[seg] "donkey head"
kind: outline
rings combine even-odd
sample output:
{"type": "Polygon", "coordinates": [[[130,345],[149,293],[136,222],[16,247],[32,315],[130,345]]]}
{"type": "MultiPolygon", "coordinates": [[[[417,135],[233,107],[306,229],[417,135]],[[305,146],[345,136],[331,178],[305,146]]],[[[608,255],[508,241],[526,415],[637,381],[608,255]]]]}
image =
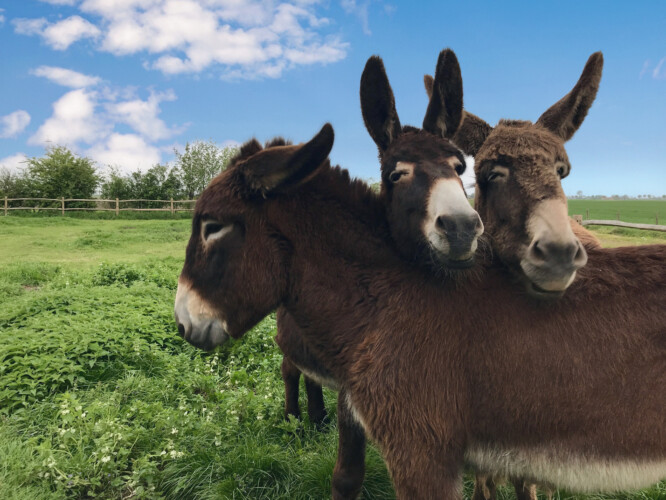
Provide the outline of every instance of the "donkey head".
{"type": "Polygon", "coordinates": [[[362,75],[360,92],[362,112],[366,128],[378,147],[381,164],[382,193],[387,203],[387,214],[393,239],[399,252],[408,259],[449,267],[467,267],[473,263],[478,237],[483,233],[483,225],[478,215],[470,206],[459,177],[465,170],[465,160],[462,152],[449,141],[459,127],[462,116],[463,100],[462,81],[459,64],[454,53],[448,48],[439,54],[432,94],[423,123],[423,129],[401,126],[396,110],[394,97],[381,59],[375,55],[368,60],[362,75]]]}
{"type": "Polygon", "coordinates": [[[271,197],[288,194],[312,178],[321,166],[328,164],[327,157],[333,145],[333,128],[327,123],[312,140],[303,145],[288,145],[282,140],[276,140],[264,149],[255,139],[246,143],[228,168],[211,182],[197,201],[192,224],[192,234],[187,247],[185,263],[179,281],[175,304],[175,317],[180,335],[197,347],[209,350],[226,341],[229,336],[239,337],[277,306],[286,291],[290,254],[289,247],[273,230],[267,216],[271,197]]]}
{"type": "MultiPolygon", "coordinates": [[[[475,207],[483,220],[495,252],[506,265],[525,280],[529,292],[538,297],[558,296],[571,284],[578,269],[586,264],[588,254],[573,233],[567,214],[566,198],[561,186],[561,179],[567,176],[571,168],[564,146],[581,125],[596,96],[602,74],[603,56],[599,51],[590,57],[577,84],[572,91],[545,112],[536,122],[501,120],[494,129],[474,115],[465,114],[463,123],[453,140],[475,157],[476,190],[475,207]]],[[[426,91],[430,85],[426,76],[426,91]]]]}

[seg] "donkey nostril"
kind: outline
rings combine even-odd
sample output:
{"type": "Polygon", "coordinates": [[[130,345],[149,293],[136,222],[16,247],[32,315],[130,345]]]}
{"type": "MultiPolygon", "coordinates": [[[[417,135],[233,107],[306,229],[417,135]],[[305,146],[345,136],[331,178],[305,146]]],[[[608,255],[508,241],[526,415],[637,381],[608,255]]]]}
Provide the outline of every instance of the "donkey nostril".
{"type": "Polygon", "coordinates": [[[457,224],[453,218],[446,216],[438,216],[436,220],[436,229],[442,233],[456,232],[457,228],[457,224]]]}
{"type": "Polygon", "coordinates": [[[185,334],[185,328],[183,324],[179,323],[178,326],[178,332],[180,336],[184,338],[185,334]]]}
{"type": "Polygon", "coordinates": [[[576,266],[583,267],[587,262],[587,253],[585,249],[582,244],[578,242],[577,250],[575,254],[574,259],[573,261],[576,266]]]}
{"type": "Polygon", "coordinates": [[[538,240],[533,243],[533,244],[530,252],[533,258],[537,260],[542,261],[546,260],[546,255],[539,245],[539,241],[538,240]]]}

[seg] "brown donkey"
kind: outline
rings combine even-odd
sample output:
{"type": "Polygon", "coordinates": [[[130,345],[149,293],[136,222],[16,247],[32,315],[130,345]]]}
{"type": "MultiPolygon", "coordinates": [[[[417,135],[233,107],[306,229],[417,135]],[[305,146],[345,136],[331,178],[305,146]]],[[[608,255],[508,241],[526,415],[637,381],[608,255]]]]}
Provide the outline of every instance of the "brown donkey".
{"type": "MultiPolygon", "coordinates": [[[[425,210],[409,210],[416,200],[424,204],[429,191],[415,191],[414,185],[431,187],[439,172],[432,172],[432,181],[416,183],[412,175],[401,175],[407,165],[419,165],[425,155],[410,153],[415,161],[399,163],[391,157],[393,150],[386,155],[388,139],[379,134],[399,123],[392,93],[383,69],[374,73],[371,58],[362,77],[361,96],[363,114],[368,130],[377,144],[382,162],[382,193],[393,238],[397,249],[409,260],[431,265],[434,272],[442,272],[442,262],[412,253],[413,242],[425,238],[421,232],[425,210]],[[390,180],[397,175],[398,182],[390,180]],[[408,185],[409,190],[399,189],[408,185]],[[400,228],[411,228],[409,232],[400,228]]],[[[508,233],[507,241],[529,240],[528,227],[517,224],[506,215],[511,211],[529,217],[540,199],[566,204],[554,158],[566,158],[562,140],[559,150],[549,158],[544,152],[548,145],[537,142],[538,150],[528,137],[513,141],[512,157],[528,160],[516,165],[512,184],[487,191],[477,190],[477,203],[493,205],[494,230],[508,233]],[[526,197],[523,192],[531,192],[531,197],[526,197]]],[[[282,371],[286,392],[286,414],[298,415],[298,382],[301,372],[297,365],[305,370],[309,417],[317,424],[325,413],[320,383],[335,389],[340,388],[333,376],[324,369],[303,341],[297,323],[281,308],[278,312],[278,343],[286,355],[283,361],[282,371]]],[[[338,405],[340,440],[338,459],[333,476],[333,498],[354,498],[362,487],[365,442],[362,431],[338,405]]],[[[571,134],[579,127],[596,94],[601,76],[602,57],[596,53],[590,60],[573,92],[586,94],[583,104],[573,99],[570,106],[578,106],[578,114],[571,134]]],[[[476,155],[493,129],[478,117],[467,113],[465,120],[452,139],[476,155]]],[[[549,231],[541,231],[541,240],[563,240],[578,245],[569,227],[565,211],[557,210],[540,215],[549,231]]],[[[475,499],[494,498],[494,485],[491,479],[479,476],[475,491],[475,499]]],[[[512,478],[519,500],[535,498],[535,488],[518,478],[512,478]]],[[[450,87],[435,86],[432,77],[426,77],[426,86],[431,102],[436,87],[437,95],[451,94],[450,87]]],[[[462,98],[458,108],[451,107],[451,97],[443,101],[449,109],[455,109],[451,116],[460,113],[462,98]]],[[[580,235],[584,237],[589,249],[592,235],[580,226],[580,235]]],[[[549,293],[538,290],[528,290],[539,297],[550,297],[560,293],[549,293]]],[[[438,82],[451,82],[451,72],[441,72],[438,82]]],[[[585,263],[586,255],[582,249],[576,267],[585,263]]],[[[557,273],[558,259],[544,260],[545,265],[554,265],[557,273]]],[[[555,109],[563,109],[559,102],[544,115],[553,115],[555,109]]],[[[568,119],[567,110],[562,110],[560,120],[568,119]]],[[[496,251],[501,254],[501,245],[493,239],[496,251]]],[[[456,60],[457,75],[459,67],[456,60]]]]}
{"type": "Polygon", "coordinates": [[[575,491],[618,490],[643,487],[666,477],[666,318],[666,246],[590,251],[590,261],[560,301],[537,302],[509,279],[503,267],[487,264],[477,278],[448,283],[405,263],[394,250],[382,202],[362,184],[350,181],[347,174],[329,166],[326,157],[333,143],[333,129],[328,125],[308,143],[297,146],[280,145],[263,148],[255,141],[246,144],[230,167],[213,181],[198,200],[174,309],[181,334],[192,344],[209,350],[231,337],[240,337],[278,305],[283,305],[297,322],[312,351],[344,389],[348,410],[378,445],[386,461],[399,498],[460,498],[463,462],[497,475],[501,473],[575,491]],[[541,368],[524,377],[525,359],[541,368]]]}
{"type": "MultiPolygon", "coordinates": [[[[598,52],[591,55],[578,82],[572,91],[542,115],[536,123],[502,120],[494,129],[480,118],[470,113],[465,113],[464,120],[453,140],[468,154],[475,156],[475,169],[477,177],[475,205],[488,227],[488,235],[494,251],[504,263],[523,279],[530,293],[539,297],[558,297],[574,279],[577,266],[585,262],[586,256],[578,241],[586,248],[600,248],[600,244],[594,235],[567,216],[566,201],[560,182],[571,171],[564,145],[581,125],[597,94],[603,68],[603,55],[598,52]],[[547,283],[546,288],[539,286],[539,278],[547,283]],[[525,205],[535,209],[531,213],[524,210],[525,205]],[[545,264],[549,268],[546,273],[541,272],[545,264]]],[[[495,498],[495,487],[492,479],[477,474],[473,499],[478,500],[495,498]]],[[[535,487],[518,478],[512,478],[518,499],[536,499],[535,487]]],[[[433,94],[434,79],[426,74],[424,82],[428,96],[433,94]]]]}
{"type": "MultiPolygon", "coordinates": [[[[440,53],[436,68],[436,80],[441,91],[431,98],[423,125],[423,130],[401,125],[395,106],[395,99],[380,57],[371,57],[366,64],[361,79],[360,91],[362,112],[366,126],[379,148],[382,176],[382,196],[391,234],[396,247],[406,261],[429,266],[436,273],[441,274],[447,270],[467,268],[473,264],[477,241],[483,230],[480,218],[470,207],[459,177],[465,169],[463,154],[447,140],[456,132],[463,114],[463,88],[459,64],[454,53],[448,48],[440,53]]],[[[333,376],[317,359],[305,341],[297,324],[284,308],[278,308],[276,340],[284,354],[281,370],[285,386],[285,417],[292,415],[299,417],[299,381],[301,373],[305,374],[309,419],[319,426],[326,418],[321,384],[337,390],[340,386],[333,376]]],[[[338,408],[339,454],[332,481],[334,499],[355,498],[363,485],[365,441],[362,428],[347,414],[344,402],[338,408]]]]}

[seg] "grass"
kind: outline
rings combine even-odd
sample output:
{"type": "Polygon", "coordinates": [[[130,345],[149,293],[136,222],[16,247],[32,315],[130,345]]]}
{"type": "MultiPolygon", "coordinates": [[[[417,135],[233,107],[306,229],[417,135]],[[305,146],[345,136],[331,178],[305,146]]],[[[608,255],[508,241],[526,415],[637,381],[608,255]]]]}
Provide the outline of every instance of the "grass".
{"type": "Polygon", "coordinates": [[[569,215],[577,214],[582,215],[584,219],[605,220],[620,220],[628,222],[651,224],[655,224],[655,216],[658,216],[659,224],[666,225],[666,200],[616,200],[568,199],[569,215]]]}
{"type": "MultiPolygon", "coordinates": [[[[275,320],[271,315],[240,340],[207,354],[195,349],[177,337],[171,314],[176,285],[190,228],[189,220],[105,220],[47,217],[0,217],[0,478],[0,498],[27,499],[94,498],[298,499],[329,498],[331,476],[337,449],[336,427],[317,433],[310,424],[283,421],[283,388],[279,371],[281,355],[274,342],[275,320]]],[[[380,455],[370,446],[362,498],[392,498],[391,483],[380,455]]],[[[666,500],[665,483],[646,491],[613,498],[666,500]]],[[[335,394],[325,390],[325,401],[330,414],[335,415],[335,394]]],[[[501,487],[499,499],[513,498],[512,489],[501,487]]],[[[635,242],[634,234],[607,235],[635,242]]],[[[465,484],[467,498],[472,492],[469,477],[465,484]]],[[[554,498],[571,498],[562,492],[554,498]]]]}

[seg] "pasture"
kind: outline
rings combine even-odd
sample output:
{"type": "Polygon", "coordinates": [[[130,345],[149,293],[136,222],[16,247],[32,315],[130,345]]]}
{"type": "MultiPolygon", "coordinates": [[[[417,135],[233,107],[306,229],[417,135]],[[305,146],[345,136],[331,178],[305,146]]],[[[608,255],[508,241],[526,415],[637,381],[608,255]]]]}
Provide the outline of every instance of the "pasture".
{"type": "MultiPolygon", "coordinates": [[[[283,421],[283,387],[279,369],[281,354],[274,343],[275,319],[271,315],[242,339],[206,355],[177,337],[172,313],[176,284],[190,230],[190,220],[103,220],[49,217],[0,217],[0,463],[0,498],[39,499],[64,498],[240,498],[291,499],[329,498],[331,473],[335,462],[337,433],[333,425],[325,433],[316,432],[308,422],[283,421]]],[[[363,498],[392,498],[391,484],[379,453],[369,448],[363,498]]],[[[666,234],[613,228],[594,230],[605,245],[666,242],[666,234]]],[[[554,498],[581,498],[666,499],[666,482],[632,495],[575,497],[559,491],[554,498]]],[[[327,410],[335,416],[335,393],[325,392],[327,410]]],[[[514,498],[513,489],[502,487],[499,498],[514,498]]],[[[470,477],[464,492],[471,494],[470,477]]]]}
{"type": "Polygon", "coordinates": [[[619,220],[636,223],[655,224],[655,215],[658,215],[660,225],[666,225],[666,200],[660,199],[642,200],[636,199],[624,200],[570,199],[568,199],[569,215],[578,214],[583,215],[583,218],[602,220],[616,220],[619,212],[619,220]]]}

